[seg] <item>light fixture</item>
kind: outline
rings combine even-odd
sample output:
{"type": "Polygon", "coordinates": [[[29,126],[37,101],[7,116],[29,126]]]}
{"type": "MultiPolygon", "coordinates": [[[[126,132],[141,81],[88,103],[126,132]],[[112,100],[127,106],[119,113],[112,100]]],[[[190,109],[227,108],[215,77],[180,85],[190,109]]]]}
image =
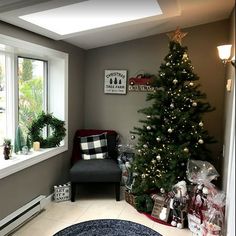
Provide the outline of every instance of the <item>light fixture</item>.
{"type": "Polygon", "coordinates": [[[221,46],[217,46],[219,56],[222,61],[223,64],[231,63],[235,68],[235,57],[234,57],[230,59],[229,60],[231,53],[231,49],[232,45],[219,45],[221,46]]]}

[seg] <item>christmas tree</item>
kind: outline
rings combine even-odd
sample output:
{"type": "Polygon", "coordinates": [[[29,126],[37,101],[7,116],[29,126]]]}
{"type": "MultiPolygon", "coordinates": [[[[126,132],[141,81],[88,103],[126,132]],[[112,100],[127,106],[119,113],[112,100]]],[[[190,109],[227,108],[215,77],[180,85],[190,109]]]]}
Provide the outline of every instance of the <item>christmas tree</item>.
{"type": "Polygon", "coordinates": [[[16,130],[15,140],[14,147],[14,152],[16,153],[20,153],[18,152],[22,151],[22,147],[25,146],[25,141],[22,130],[21,129],[19,125],[16,130]]]}
{"type": "Polygon", "coordinates": [[[181,39],[187,34],[182,32],[178,28],[175,32],[168,34],[170,39],[169,46],[169,52],[162,63],[157,77],[153,80],[153,85],[156,90],[152,93],[147,94],[147,101],[152,101],[152,106],[139,110],[147,117],[140,121],[143,127],[135,127],[133,133],[138,134],[137,150],[137,154],[132,166],[135,177],[132,190],[134,194],[143,194],[150,191],[158,189],[163,193],[171,190],[173,185],[182,180],[186,180],[186,175],[187,163],[189,159],[209,160],[210,153],[206,145],[215,141],[211,138],[208,133],[204,128],[204,124],[202,118],[202,114],[213,110],[209,103],[203,101],[207,96],[200,91],[197,82],[199,78],[193,71],[193,67],[187,53],[187,47],[181,46],[181,39]]]}

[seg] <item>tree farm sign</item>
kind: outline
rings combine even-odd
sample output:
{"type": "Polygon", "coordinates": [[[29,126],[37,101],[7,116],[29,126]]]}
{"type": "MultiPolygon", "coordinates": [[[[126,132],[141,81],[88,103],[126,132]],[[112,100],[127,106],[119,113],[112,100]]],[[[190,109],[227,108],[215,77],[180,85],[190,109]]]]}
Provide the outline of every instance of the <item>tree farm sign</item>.
{"type": "Polygon", "coordinates": [[[127,70],[105,70],[104,87],[104,93],[107,94],[126,94],[127,76],[127,70]]]}

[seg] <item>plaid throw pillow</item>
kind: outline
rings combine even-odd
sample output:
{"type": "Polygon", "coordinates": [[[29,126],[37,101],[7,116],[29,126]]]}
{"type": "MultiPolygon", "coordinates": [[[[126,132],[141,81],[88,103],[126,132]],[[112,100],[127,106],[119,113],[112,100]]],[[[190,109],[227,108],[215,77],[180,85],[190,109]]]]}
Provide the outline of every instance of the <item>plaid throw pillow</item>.
{"type": "Polygon", "coordinates": [[[80,137],[80,143],[81,153],[82,159],[86,160],[95,159],[102,159],[107,158],[108,154],[107,141],[106,133],[102,133],[104,134],[88,136],[84,137],[80,137]]]}

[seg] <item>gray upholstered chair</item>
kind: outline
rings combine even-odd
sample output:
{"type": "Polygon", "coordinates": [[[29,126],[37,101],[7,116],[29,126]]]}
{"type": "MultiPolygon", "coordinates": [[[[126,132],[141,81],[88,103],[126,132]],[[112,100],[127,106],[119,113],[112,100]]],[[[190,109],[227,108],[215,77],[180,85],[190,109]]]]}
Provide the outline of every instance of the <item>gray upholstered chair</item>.
{"type": "Polygon", "coordinates": [[[74,140],[72,158],[72,166],[70,170],[71,192],[71,201],[74,202],[76,194],[76,188],[77,184],[82,183],[113,183],[115,187],[116,199],[118,202],[120,199],[120,191],[121,171],[117,163],[117,157],[118,153],[117,148],[117,133],[112,130],[88,130],[84,129],[82,130],[77,130],[76,135],[75,133],[74,140]],[[98,159],[84,160],[81,158],[80,137],[84,137],[94,135],[103,134],[101,133],[106,133],[107,140],[108,158],[104,159],[98,159]]]}

